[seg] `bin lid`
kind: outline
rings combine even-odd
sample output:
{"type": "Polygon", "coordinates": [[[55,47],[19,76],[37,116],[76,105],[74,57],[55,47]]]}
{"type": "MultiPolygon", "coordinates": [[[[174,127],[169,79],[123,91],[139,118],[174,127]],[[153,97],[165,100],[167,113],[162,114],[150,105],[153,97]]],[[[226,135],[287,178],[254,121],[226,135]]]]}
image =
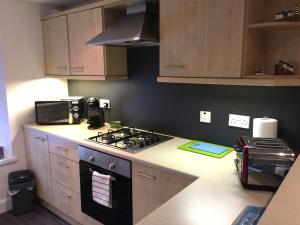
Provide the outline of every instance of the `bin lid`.
{"type": "Polygon", "coordinates": [[[8,178],[8,180],[9,186],[13,185],[17,185],[27,183],[29,183],[33,181],[33,176],[31,171],[29,170],[19,170],[21,171],[17,171],[9,173],[8,178]]]}

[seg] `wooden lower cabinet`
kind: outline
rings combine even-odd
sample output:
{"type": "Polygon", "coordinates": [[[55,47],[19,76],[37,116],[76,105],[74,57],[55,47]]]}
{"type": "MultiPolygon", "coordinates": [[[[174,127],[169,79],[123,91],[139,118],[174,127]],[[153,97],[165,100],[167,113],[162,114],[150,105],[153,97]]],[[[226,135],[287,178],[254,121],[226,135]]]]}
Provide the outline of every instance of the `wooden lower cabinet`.
{"type": "Polygon", "coordinates": [[[37,188],[37,194],[39,198],[52,204],[51,188],[50,180],[50,162],[49,157],[48,140],[48,136],[44,133],[36,130],[30,129],[25,129],[25,136],[26,152],[28,168],[33,172],[37,188]]]}
{"type": "MultiPolygon", "coordinates": [[[[62,138],[56,138],[34,129],[25,128],[25,136],[27,151],[28,166],[34,173],[37,186],[37,191],[38,197],[48,204],[49,204],[66,216],[84,225],[100,225],[102,224],[81,212],[80,186],[77,144],[66,141],[62,138]]],[[[166,170],[153,168],[142,164],[132,163],[133,209],[133,220],[135,224],[187,186],[195,180],[195,177],[182,175],[180,173],[170,172],[166,170]]]]}
{"type": "Polygon", "coordinates": [[[133,186],[133,219],[135,224],[150,213],[172,197],[183,189],[195,180],[193,177],[189,176],[190,177],[181,176],[154,168],[139,164],[133,162],[132,166],[133,186]]]}
{"type": "Polygon", "coordinates": [[[79,193],[75,192],[70,189],[59,184],[54,181],[52,181],[52,186],[53,206],[54,206],[61,211],[70,217],[81,223],[82,222],[80,197],[79,193]]]}

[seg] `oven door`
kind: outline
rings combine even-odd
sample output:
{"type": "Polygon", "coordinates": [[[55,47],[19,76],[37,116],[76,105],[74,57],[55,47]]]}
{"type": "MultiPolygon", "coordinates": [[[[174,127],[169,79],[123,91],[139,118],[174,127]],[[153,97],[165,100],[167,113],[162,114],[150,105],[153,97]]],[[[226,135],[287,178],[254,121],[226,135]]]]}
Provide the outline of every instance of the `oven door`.
{"type": "Polygon", "coordinates": [[[80,160],[79,164],[80,168],[80,175],[81,197],[81,204],[82,212],[90,216],[105,225],[133,225],[132,212],[132,188],[131,179],[114,173],[91,164],[84,161],[80,160]],[[92,193],[92,170],[106,175],[110,175],[115,178],[112,182],[112,209],[97,203],[93,200],[92,193]]]}
{"type": "Polygon", "coordinates": [[[70,124],[72,123],[71,102],[69,101],[37,101],[36,103],[35,101],[36,122],[38,124],[44,125],[59,124],[63,125],[64,124],[70,124]]]}

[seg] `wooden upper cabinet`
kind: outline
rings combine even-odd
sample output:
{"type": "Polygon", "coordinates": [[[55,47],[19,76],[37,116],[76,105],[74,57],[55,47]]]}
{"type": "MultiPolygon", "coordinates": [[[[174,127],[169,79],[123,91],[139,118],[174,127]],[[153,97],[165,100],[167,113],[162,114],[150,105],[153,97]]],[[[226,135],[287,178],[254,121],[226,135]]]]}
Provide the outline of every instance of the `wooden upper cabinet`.
{"type": "Polygon", "coordinates": [[[43,27],[44,44],[45,58],[45,70],[46,74],[65,75],[70,75],[69,56],[68,38],[67,27],[67,20],[66,16],[60,16],[55,18],[42,21],[43,27]]]}
{"type": "Polygon", "coordinates": [[[70,46],[70,53],[71,75],[105,75],[104,54],[104,46],[87,45],[86,42],[93,38],[103,30],[102,23],[102,7],[93,9],[75,13],[68,15],[69,42],[70,46]]]}
{"type": "Polygon", "coordinates": [[[222,78],[241,78],[244,24],[245,4],[245,0],[191,0],[187,1],[175,0],[160,0],[160,76],[179,77],[195,77],[222,78]]]}
{"type": "Polygon", "coordinates": [[[111,47],[87,44],[86,43],[107,28],[114,21],[120,19],[123,15],[119,10],[109,9],[103,9],[103,6],[94,8],[82,9],[74,12],[66,11],[65,15],[59,16],[55,14],[42,18],[43,28],[44,32],[46,75],[52,77],[56,77],[62,75],[68,79],[111,80],[119,80],[127,79],[127,51],[126,47],[111,47]]]}

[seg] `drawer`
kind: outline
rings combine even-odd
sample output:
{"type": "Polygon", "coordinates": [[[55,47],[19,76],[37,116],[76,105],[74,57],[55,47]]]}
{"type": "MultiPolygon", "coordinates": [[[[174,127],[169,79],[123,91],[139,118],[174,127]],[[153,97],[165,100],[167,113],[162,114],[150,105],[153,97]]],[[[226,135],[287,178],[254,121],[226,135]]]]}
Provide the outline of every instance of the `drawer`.
{"type": "Polygon", "coordinates": [[[51,176],[52,180],[53,180],[67,187],[72,189],[77,192],[80,193],[80,187],[79,168],[79,164],[75,162],[62,157],[54,154],[50,152],[50,160],[51,176]]]}
{"type": "Polygon", "coordinates": [[[49,151],[53,153],[63,157],[74,161],[77,162],[79,161],[78,155],[78,151],[77,149],[78,145],[76,143],[68,141],[62,138],[52,137],[54,136],[49,136],[49,151]]]}
{"type": "Polygon", "coordinates": [[[59,184],[54,181],[52,181],[52,186],[53,204],[57,209],[61,211],[65,214],[79,222],[82,223],[82,215],[81,208],[80,195],[77,193],[59,184]]]}

